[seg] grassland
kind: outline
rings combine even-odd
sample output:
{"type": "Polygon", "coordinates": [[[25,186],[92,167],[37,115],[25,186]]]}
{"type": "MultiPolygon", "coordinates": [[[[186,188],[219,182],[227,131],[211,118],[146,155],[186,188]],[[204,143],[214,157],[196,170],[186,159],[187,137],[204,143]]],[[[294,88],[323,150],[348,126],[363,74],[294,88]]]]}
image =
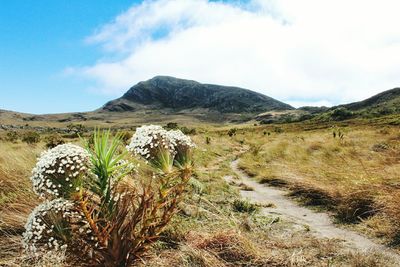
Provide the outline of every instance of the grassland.
{"type": "MultiPolygon", "coordinates": [[[[339,128],[344,134],[344,138],[334,137],[329,124],[321,125],[296,124],[259,126],[247,125],[228,125],[220,127],[201,124],[189,125],[196,128],[196,134],[191,136],[198,146],[196,153],[196,182],[188,190],[188,198],[161,240],[156,243],[139,265],[146,266],[396,266],[380,254],[350,251],[338,240],[320,239],[314,236],[307,227],[300,227],[275,215],[261,215],[254,204],[239,198],[239,192],[222,178],[226,175],[234,175],[229,164],[235,157],[240,156],[240,167],[260,182],[288,188],[293,196],[298,198],[304,204],[331,211],[341,223],[351,223],[352,228],[381,238],[382,242],[396,244],[396,237],[400,230],[398,225],[400,211],[397,204],[400,197],[399,183],[400,163],[400,131],[393,126],[368,126],[355,122],[339,128]],[[235,126],[236,132],[231,137],[226,133],[235,126]]],[[[77,266],[72,256],[57,262],[52,258],[34,263],[23,254],[20,243],[25,221],[31,210],[39,201],[31,190],[29,176],[36,159],[45,148],[45,141],[29,145],[20,141],[14,143],[3,140],[0,144],[0,198],[0,266],[77,266]]],[[[68,142],[81,142],[76,138],[64,140],[68,142]]]]}

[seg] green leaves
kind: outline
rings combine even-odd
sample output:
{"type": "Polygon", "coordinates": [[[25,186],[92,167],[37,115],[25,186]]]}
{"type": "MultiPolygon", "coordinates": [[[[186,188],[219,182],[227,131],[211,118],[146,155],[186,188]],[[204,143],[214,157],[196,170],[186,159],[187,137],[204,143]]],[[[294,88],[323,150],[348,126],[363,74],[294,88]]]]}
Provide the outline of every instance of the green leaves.
{"type": "Polygon", "coordinates": [[[93,137],[93,145],[91,146],[87,143],[87,149],[91,156],[92,170],[94,174],[93,182],[91,190],[101,197],[102,206],[108,207],[108,211],[112,213],[114,202],[112,198],[112,192],[113,186],[117,183],[132,170],[130,163],[123,160],[127,157],[127,152],[125,149],[121,149],[123,146],[122,136],[119,132],[116,136],[111,137],[110,130],[95,130],[93,137]]]}

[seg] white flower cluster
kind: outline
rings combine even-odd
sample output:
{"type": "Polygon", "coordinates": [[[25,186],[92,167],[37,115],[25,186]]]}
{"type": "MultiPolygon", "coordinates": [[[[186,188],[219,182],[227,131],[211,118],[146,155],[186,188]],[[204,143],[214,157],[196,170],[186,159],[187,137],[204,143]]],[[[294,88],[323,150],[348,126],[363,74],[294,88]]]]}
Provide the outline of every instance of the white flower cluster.
{"type": "Polygon", "coordinates": [[[153,159],[157,154],[160,149],[168,149],[173,154],[175,145],[168,136],[167,131],[160,126],[154,125],[148,125],[137,128],[135,133],[132,137],[130,144],[127,146],[127,150],[143,157],[146,159],[153,159]]]}
{"type": "Polygon", "coordinates": [[[62,240],[59,232],[63,229],[59,229],[59,225],[54,225],[58,222],[61,226],[61,221],[69,219],[81,220],[81,216],[78,212],[74,211],[74,204],[70,201],[60,198],[49,201],[46,201],[35,208],[30,215],[25,226],[26,231],[23,234],[23,245],[26,251],[34,253],[44,252],[50,250],[61,250],[65,249],[67,245],[62,240]],[[55,222],[54,218],[57,218],[56,222],[55,222]]]}
{"type": "Polygon", "coordinates": [[[77,178],[87,174],[90,163],[90,158],[88,152],[84,149],[76,145],[70,144],[62,144],[43,153],[42,154],[32,172],[31,180],[32,180],[34,192],[42,197],[49,196],[58,197],[62,196],[63,192],[68,192],[67,188],[73,188],[74,184],[73,181],[77,178]]]}
{"type": "Polygon", "coordinates": [[[196,146],[193,142],[190,137],[186,135],[180,130],[170,130],[172,131],[168,131],[167,134],[172,143],[177,147],[193,148],[197,147],[196,146]]]}

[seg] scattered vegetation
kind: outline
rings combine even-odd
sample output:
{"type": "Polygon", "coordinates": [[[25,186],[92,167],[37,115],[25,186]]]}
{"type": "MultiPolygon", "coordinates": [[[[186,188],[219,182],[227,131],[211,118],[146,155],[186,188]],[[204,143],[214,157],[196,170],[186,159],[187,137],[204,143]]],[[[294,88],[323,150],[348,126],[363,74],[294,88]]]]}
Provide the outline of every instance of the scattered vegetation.
{"type": "Polygon", "coordinates": [[[18,141],[19,137],[18,133],[15,131],[10,131],[8,132],[7,132],[5,140],[10,142],[15,143],[18,141]]]}
{"type": "Polygon", "coordinates": [[[22,141],[27,143],[30,144],[35,144],[39,142],[40,141],[40,137],[39,133],[33,131],[29,131],[25,133],[24,133],[22,137],[22,141]]]}
{"type": "MultiPolygon", "coordinates": [[[[228,137],[227,132],[232,126],[218,128],[207,125],[206,131],[201,125],[192,126],[198,133],[190,137],[198,146],[193,155],[196,161],[167,162],[172,175],[179,174],[183,165],[196,167],[184,190],[186,197],[181,200],[172,218],[157,238],[146,244],[146,249],[139,253],[141,259],[133,264],[140,266],[346,266],[397,266],[383,255],[350,252],[337,240],[323,240],[316,238],[307,229],[298,227],[276,215],[261,215],[259,205],[240,199],[236,188],[228,185],[222,177],[232,174],[229,162],[244,151],[240,158],[240,167],[260,181],[277,186],[284,186],[293,192],[293,196],[307,204],[334,211],[339,222],[351,223],[353,228],[394,242],[400,226],[398,222],[400,217],[397,203],[400,199],[397,192],[400,132],[392,126],[378,128],[354,125],[346,126],[337,121],[337,126],[346,131],[346,137],[342,143],[331,137],[330,125],[295,124],[279,125],[279,135],[275,130],[276,125],[242,126],[236,136],[228,137]],[[388,144],[387,149],[373,149],[374,144],[388,144]],[[206,136],[212,140],[212,145],[207,145],[206,136]]],[[[43,202],[33,192],[29,177],[32,168],[46,143],[40,141],[36,147],[23,143],[0,142],[0,149],[8,152],[0,155],[0,266],[82,266],[90,254],[95,259],[101,259],[113,250],[94,248],[92,252],[87,250],[45,255],[38,261],[21,252],[21,239],[27,217],[34,207],[43,202]]],[[[152,180],[152,187],[146,192],[156,192],[159,198],[159,177],[164,177],[168,169],[139,157],[125,155],[124,159],[135,166],[135,171],[127,173],[115,189],[128,190],[132,187],[138,189],[137,194],[152,180]]],[[[94,180],[104,193],[109,192],[106,179],[94,180]]],[[[101,198],[96,197],[96,202],[88,201],[88,205],[96,207],[93,213],[97,214],[101,198]]],[[[89,151],[96,151],[94,133],[89,151]]],[[[126,146],[120,145],[115,154],[120,155],[126,146]]],[[[77,145],[82,143],[80,138],[69,139],[77,145]]],[[[99,229],[105,229],[106,225],[98,221],[99,229]]],[[[70,245],[76,248],[87,248],[92,246],[70,245]]],[[[139,202],[126,204],[138,208],[139,202]]],[[[42,140],[46,140],[46,135],[42,134],[42,140]]],[[[125,216],[125,221],[133,217],[125,216]]]]}
{"type": "Polygon", "coordinates": [[[253,203],[246,199],[235,199],[235,201],[233,203],[233,207],[234,211],[238,212],[252,213],[258,212],[260,208],[259,207],[257,204],[253,203]]]}
{"type": "Polygon", "coordinates": [[[263,138],[255,132],[249,132],[243,137],[251,143],[248,150],[241,158],[240,167],[250,175],[261,182],[273,185],[286,187],[291,191],[291,195],[307,205],[317,206],[335,212],[338,222],[354,224],[354,228],[375,236],[384,237],[389,244],[397,238],[400,228],[398,224],[400,211],[394,205],[398,200],[398,174],[400,170],[400,133],[398,129],[386,127],[383,129],[365,126],[359,127],[345,127],[334,126],[332,132],[333,139],[325,134],[323,129],[310,131],[288,126],[282,134],[263,138]],[[341,142],[335,142],[339,138],[341,142]]]}
{"type": "Polygon", "coordinates": [[[50,135],[45,137],[46,147],[48,149],[50,149],[62,144],[66,143],[65,142],[61,136],[62,135],[56,134],[52,134],[50,135]]]}
{"type": "Polygon", "coordinates": [[[232,128],[230,129],[229,129],[227,134],[229,134],[227,135],[231,137],[235,135],[236,135],[237,131],[237,128],[232,128]]]}

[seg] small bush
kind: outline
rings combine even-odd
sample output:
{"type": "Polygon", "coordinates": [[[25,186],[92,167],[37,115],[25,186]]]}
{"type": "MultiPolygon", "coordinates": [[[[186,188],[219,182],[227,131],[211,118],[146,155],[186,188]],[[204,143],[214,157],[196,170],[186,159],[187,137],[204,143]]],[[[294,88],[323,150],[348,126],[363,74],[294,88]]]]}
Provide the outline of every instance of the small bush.
{"type": "Polygon", "coordinates": [[[331,116],[332,119],[336,121],[338,121],[345,120],[350,118],[354,116],[353,112],[348,110],[349,109],[343,108],[336,108],[336,109],[332,111],[331,116]]]}
{"type": "Polygon", "coordinates": [[[184,126],[179,129],[185,134],[188,135],[195,135],[197,132],[195,128],[189,128],[184,126]]]}
{"type": "Polygon", "coordinates": [[[279,127],[275,127],[274,130],[275,133],[282,133],[285,131],[283,129],[279,127]]]}
{"type": "Polygon", "coordinates": [[[227,135],[228,133],[228,136],[232,137],[232,136],[236,135],[237,131],[237,128],[232,128],[228,131],[227,135]]]}
{"type": "Polygon", "coordinates": [[[246,213],[255,213],[259,211],[260,209],[260,207],[256,204],[250,202],[249,200],[245,199],[235,199],[233,203],[233,210],[237,212],[246,213]]]}
{"type": "Polygon", "coordinates": [[[83,135],[87,130],[87,129],[84,125],[80,124],[70,124],[66,126],[69,132],[71,138],[76,138],[83,135]]]}
{"type": "Polygon", "coordinates": [[[206,144],[210,144],[211,142],[211,138],[208,136],[206,136],[205,141],[206,139],[206,144]]]}
{"type": "Polygon", "coordinates": [[[6,141],[13,142],[11,143],[16,143],[18,141],[19,137],[18,133],[15,131],[9,131],[11,132],[7,132],[6,137],[6,141]]]}
{"type": "Polygon", "coordinates": [[[37,132],[31,131],[29,131],[24,134],[22,138],[22,141],[27,143],[30,144],[35,144],[39,142],[40,140],[40,136],[37,132]]]}
{"type": "Polygon", "coordinates": [[[52,134],[54,135],[47,136],[45,139],[46,144],[46,148],[50,149],[55,147],[57,146],[65,143],[61,136],[58,134],[52,134]]]}
{"type": "Polygon", "coordinates": [[[166,124],[165,129],[173,130],[178,129],[178,124],[174,122],[170,122],[166,124]]]}

